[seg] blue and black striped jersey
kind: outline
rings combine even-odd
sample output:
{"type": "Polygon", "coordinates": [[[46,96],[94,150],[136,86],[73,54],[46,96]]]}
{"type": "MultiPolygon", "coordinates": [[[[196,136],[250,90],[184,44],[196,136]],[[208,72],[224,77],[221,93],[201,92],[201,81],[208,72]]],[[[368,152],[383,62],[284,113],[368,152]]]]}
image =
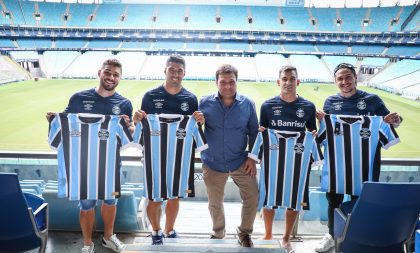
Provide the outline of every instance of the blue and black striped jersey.
{"type": "Polygon", "coordinates": [[[71,200],[88,199],[94,200],[101,199],[112,199],[120,196],[120,169],[121,165],[120,154],[120,150],[128,146],[132,141],[132,137],[128,129],[124,120],[118,116],[114,116],[93,114],[72,114],[61,113],[53,115],[50,122],[49,141],[51,148],[57,149],[58,169],[58,197],[67,197],[71,200]]]}
{"type": "Polygon", "coordinates": [[[209,147],[206,143],[202,129],[192,116],[169,114],[149,114],[139,123],[137,123],[134,135],[134,142],[142,145],[143,149],[143,164],[145,179],[145,193],[148,198],[156,201],[160,201],[180,197],[188,197],[191,192],[193,195],[194,152],[199,152],[209,147]]]}

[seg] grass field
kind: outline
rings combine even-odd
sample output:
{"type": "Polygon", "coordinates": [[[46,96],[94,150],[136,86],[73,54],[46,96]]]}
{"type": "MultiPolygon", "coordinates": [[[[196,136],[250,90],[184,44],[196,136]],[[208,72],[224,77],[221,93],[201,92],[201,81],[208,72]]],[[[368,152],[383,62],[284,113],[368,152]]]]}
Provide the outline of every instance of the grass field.
{"type": "MultiPolygon", "coordinates": [[[[1,120],[0,131],[0,150],[27,150],[48,151],[47,136],[48,126],[45,116],[46,111],[60,112],[66,107],[68,100],[73,93],[97,86],[97,80],[42,80],[38,82],[29,81],[9,84],[0,86],[0,116],[1,120]]],[[[404,123],[396,130],[400,136],[401,143],[382,153],[384,157],[399,158],[420,158],[420,103],[408,100],[392,94],[369,88],[360,87],[374,93],[380,95],[390,110],[400,113],[404,118],[404,123]]],[[[238,91],[246,95],[255,101],[258,113],[261,103],[265,100],[279,94],[279,88],[273,83],[250,83],[240,82],[238,86],[238,91]]],[[[139,108],[143,94],[148,90],[158,85],[163,81],[121,81],[117,91],[131,100],[135,109],[139,108]]],[[[321,108],[326,97],[337,92],[337,88],[333,85],[319,85],[319,91],[314,90],[315,85],[301,84],[297,91],[300,95],[315,103],[317,108],[321,108]]],[[[184,86],[197,95],[198,98],[216,91],[215,82],[196,82],[185,81],[184,86]]]]}

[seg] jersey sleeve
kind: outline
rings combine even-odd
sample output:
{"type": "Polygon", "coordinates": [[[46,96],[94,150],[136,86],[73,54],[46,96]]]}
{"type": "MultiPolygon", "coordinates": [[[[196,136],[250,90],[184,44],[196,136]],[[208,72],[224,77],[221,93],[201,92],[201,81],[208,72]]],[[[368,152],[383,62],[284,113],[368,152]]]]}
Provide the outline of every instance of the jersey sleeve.
{"type": "Polygon", "coordinates": [[[309,110],[309,114],[310,116],[307,122],[306,123],[306,128],[310,131],[317,130],[316,123],[316,109],[314,105],[312,105],[308,108],[309,110]]]}
{"type": "Polygon", "coordinates": [[[375,95],[375,100],[377,100],[373,103],[378,106],[377,107],[373,115],[381,116],[385,116],[389,114],[390,112],[383,101],[379,96],[375,95]]]}
{"type": "Polygon", "coordinates": [[[150,105],[150,100],[151,100],[149,92],[147,92],[143,97],[141,103],[141,110],[142,110],[147,113],[150,113],[152,111],[150,105]]]}
{"type": "Polygon", "coordinates": [[[143,125],[141,122],[138,122],[135,127],[135,129],[133,135],[133,143],[138,147],[141,149],[143,149],[143,146],[141,144],[141,139],[142,135],[143,125]]]}
{"type": "Polygon", "coordinates": [[[266,103],[264,103],[261,105],[260,112],[260,126],[267,128],[268,128],[269,124],[269,122],[267,114],[267,110],[266,103]]]}
{"type": "Polygon", "coordinates": [[[393,126],[382,121],[380,125],[379,132],[379,139],[381,144],[384,149],[387,149],[392,146],[400,142],[399,137],[395,130],[393,126]]]}
{"type": "Polygon", "coordinates": [[[78,109],[77,108],[78,104],[80,104],[78,97],[78,95],[77,93],[73,95],[72,96],[69,100],[68,104],[66,108],[63,112],[66,113],[78,113],[78,109]]]}
{"type": "Polygon", "coordinates": [[[324,158],[321,150],[320,145],[316,139],[314,137],[312,144],[312,148],[311,153],[313,160],[313,164],[312,162],[311,167],[318,166],[323,164],[323,160],[324,158]]]}
{"type": "Polygon", "coordinates": [[[197,122],[195,123],[194,134],[194,138],[196,145],[195,153],[196,152],[200,152],[208,148],[208,145],[203,132],[201,125],[197,122]]]}
{"type": "MultiPolygon", "coordinates": [[[[255,141],[250,153],[248,153],[248,157],[258,162],[260,162],[259,155],[261,147],[263,143],[263,141],[262,132],[258,132],[258,134],[255,141]]],[[[268,131],[268,129],[264,130],[267,131],[268,131]]]]}
{"type": "Polygon", "coordinates": [[[128,147],[133,145],[133,139],[129,130],[123,117],[119,119],[118,128],[118,136],[120,137],[121,143],[121,149],[124,149],[128,147]]]}
{"type": "Polygon", "coordinates": [[[51,116],[49,125],[48,142],[51,148],[54,150],[58,149],[61,144],[62,144],[61,133],[61,129],[60,118],[59,114],[53,114],[55,115],[51,116]]]}
{"type": "Polygon", "coordinates": [[[331,103],[329,99],[330,98],[327,98],[324,103],[323,108],[324,113],[328,113],[327,114],[331,113],[330,111],[331,103]]]}
{"type": "Polygon", "coordinates": [[[320,122],[320,128],[318,132],[317,139],[318,143],[324,145],[325,145],[326,139],[327,141],[326,134],[326,123],[325,119],[326,115],[320,122]]]}

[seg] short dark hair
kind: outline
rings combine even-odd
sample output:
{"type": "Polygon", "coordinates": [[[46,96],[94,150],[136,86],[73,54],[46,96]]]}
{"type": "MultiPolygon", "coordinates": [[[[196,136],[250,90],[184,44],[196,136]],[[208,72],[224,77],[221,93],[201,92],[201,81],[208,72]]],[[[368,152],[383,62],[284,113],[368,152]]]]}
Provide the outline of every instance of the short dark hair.
{"type": "Polygon", "coordinates": [[[216,81],[218,81],[219,75],[222,74],[229,74],[233,73],[235,75],[236,81],[238,77],[238,71],[233,65],[227,64],[223,64],[217,69],[216,74],[216,81]]]}
{"type": "Polygon", "coordinates": [[[280,78],[281,74],[287,71],[295,71],[296,75],[296,77],[298,77],[298,73],[296,67],[295,67],[292,65],[285,65],[281,67],[279,71],[279,76],[280,78]]]}
{"type": "Polygon", "coordinates": [[[350,70],[354,76],[356,76],[356,72],[355,68],[352,64],[346,63],[341,63],[337,65],[334,70],[334,78],[335,76],[337,71],[341,69],[345,68],[350,70]]]}
{"type": "Polygon", "coordinates": [[[176,63],[178,64],[182,64],[185,70],[186,64],[185,65],[185,60],[182,56],[178,55],[172,55],[170,56],[169,56],[166,62],[166,66],[168,66],[170,62],[176,63]]]}
{"type": "Polygon", "coordinates": [[[122,72],[122,66],[121,62],[118,59],[112,58],[105,60],[102,65],[102,68],[100,69],[104,69],[106,66],[110,66],[119,67],[121,70],[122,72]]]}

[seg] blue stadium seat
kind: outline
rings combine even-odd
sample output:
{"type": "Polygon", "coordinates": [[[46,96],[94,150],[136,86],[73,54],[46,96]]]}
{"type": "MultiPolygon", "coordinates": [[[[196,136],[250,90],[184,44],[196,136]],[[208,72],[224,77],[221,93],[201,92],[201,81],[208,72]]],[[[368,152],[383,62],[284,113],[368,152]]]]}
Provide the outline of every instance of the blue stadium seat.
{"type": "Polygon", "coordinates": [[[304,212],[302,219],[303,220],[319,220],[324,221],[328,220],[328,209],[327,211],[328,203],[326,197],[326,193],[318,190],[312,190],[314,191],[309,191],[309,199],[310,209],[304,212]]]}
{"type": "Polygon", "coordinates": [[[346,209],[351,211],[351,216],[348,212],[343,212],[344,209],[336,208],[334,215],[334,230],[336,246],[336,252],[348,253],[353,252],[385,253],[383,252],[401,253],[405,252],[405,244],[411,237],[416,226],[420,211],[420,184],[408,183],[393,183],[371,182],[365,182],[361,194],[357,200],[353,201],[355,207],[346,209]]]}
{"type": "Polygon", "coordinates": [[[19,183],[17,175],[13,173],[0,173],[0,202],[3,203],[0,209],[0,252],[18,252],[25,251],[40,247],[39,252],[45,252],[48,235],[48,204],[42,199],[35,195],[28,193],[23,194],[19,183]]]}
{"type": "Polygon", "coordinates": [[[43,190],[42,196],[49,205],[49,225],[51,230],[80,231],[79,216],[79,212],[78,201],[71,201],[66,198],[57,198],[57,190],[49,189],[43,190]]]}
{"type": "MultiPolygon", "coordinates": [[[[135,196],[133,191],[128,191],[122,190],[120,198],[118,199],[117,208],[117,212],[115,221],[114,226],[114,232],[138,232],[144,229],[139,222],[137,216],[138,212],[138,206],[136,201],[135,196]]],[[[100,230],[104,229],[103,223],[100,212],[100,205],[98,205],[96,209],[96,216],[95,214],[96,222],[96,229],[100,230]]]]}

